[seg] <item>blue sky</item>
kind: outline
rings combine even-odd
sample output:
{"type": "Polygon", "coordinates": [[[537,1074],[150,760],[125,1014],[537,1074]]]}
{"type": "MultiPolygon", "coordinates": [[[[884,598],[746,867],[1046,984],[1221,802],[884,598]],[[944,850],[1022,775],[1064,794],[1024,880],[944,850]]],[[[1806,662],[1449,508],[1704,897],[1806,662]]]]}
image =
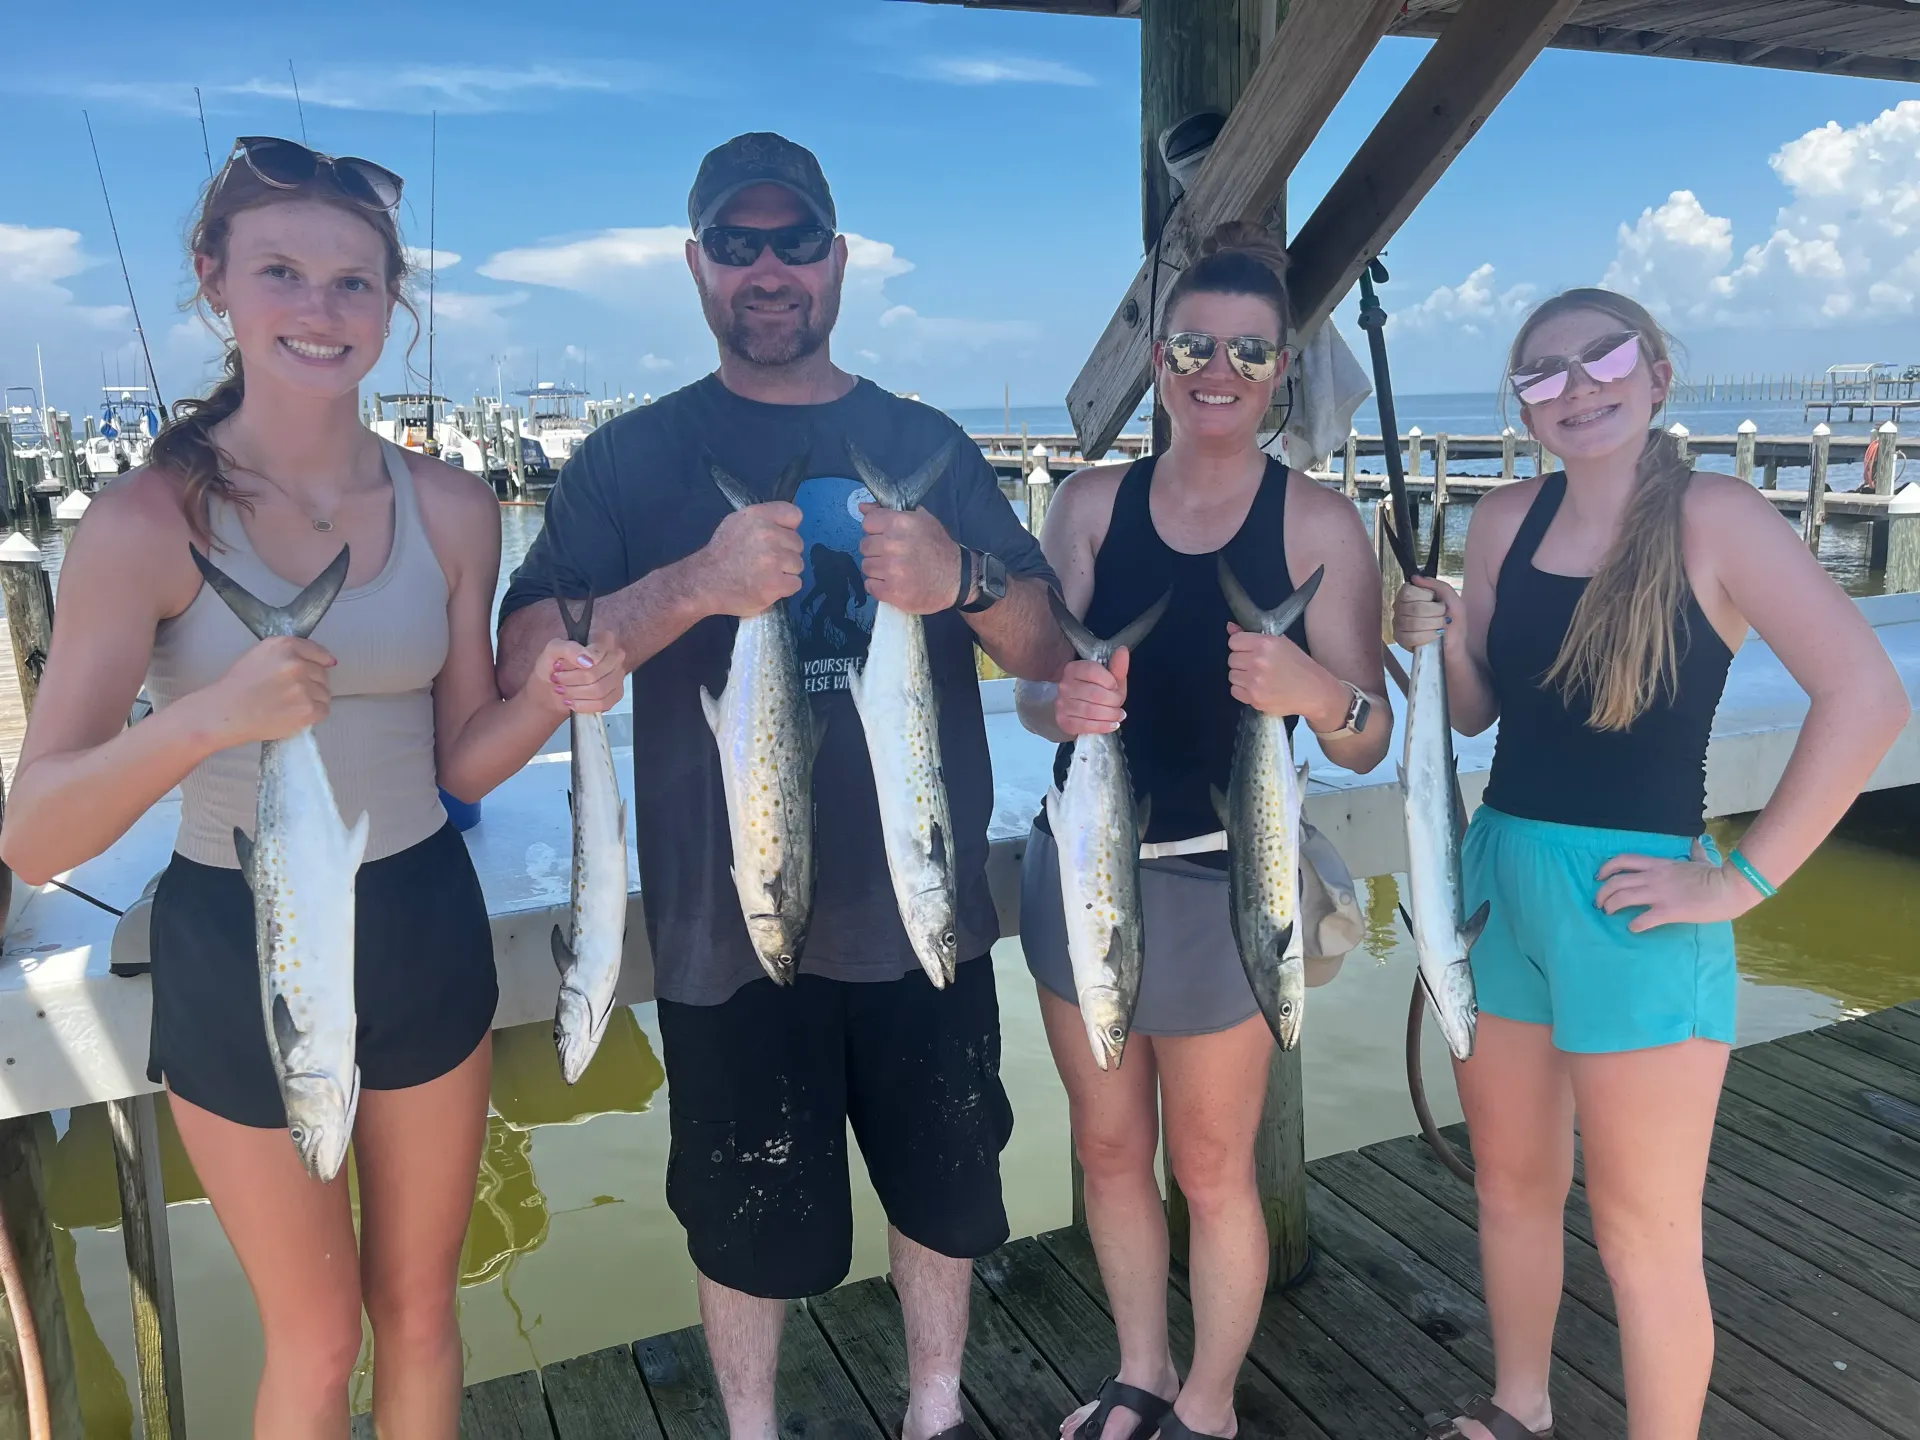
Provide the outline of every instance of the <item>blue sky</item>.
{"type": "MultiPolygon", "coordinates": [[[[386,5],[340,0],[319,13],[270,9],[203,27],[155,7],[110,1],[92,6],[84,34],[58,6],[27,7],[10,19],[10,62],[0,80],[0,133],[9,137],[7,185],[0,189],[0,384],[30,383],[39,342],[54,402],[77,413],[91,405],[102,368],[132,380],[140,366],[80,111],[91,111],[138,301],[168,398],[204,383],[213,344],[179,308],[188,292],[182,237],[206,169],[192,87],[202,87],[216,165],[235,133],[301,133],[287,72],[296,64],[312,144],[381,161],[408,177],[407,238],[428,245],[429,112],[439,109],[437,250],[438,332],[438,389],[460,397],[534,376],[661,394],[709,370],[714,356],[679,256],[687,187],[704,150],[741,129],[779,128],[818,151],[856,257],[835,350],[842,363],[946,406],[1058,403],[1140,261],[1137,24],[863,0],[735,0],[726,7],[647,0],[547,19],[527,4],[386,5]]],[[[1920,93],[1892,83],[1550,51],[1523,80],[1389,247],[1396,381],[1407,390],[1492,389],[1504,344],[1529,301],[1562,286],[1611,279],[1650,300],[1681,337],[1692,372],[1812,370],[1846,359],[1920,360],[1920,93]]],[[[1303,219],[1427,47],[1397,39],[1383,43],[1292,179],[1289,205],[1303,219]]],[[[400,385],[403,325],[375,383],[400,385]]],[[[1335,317],[1357,344],[1351,301],[1335,317]]]]}

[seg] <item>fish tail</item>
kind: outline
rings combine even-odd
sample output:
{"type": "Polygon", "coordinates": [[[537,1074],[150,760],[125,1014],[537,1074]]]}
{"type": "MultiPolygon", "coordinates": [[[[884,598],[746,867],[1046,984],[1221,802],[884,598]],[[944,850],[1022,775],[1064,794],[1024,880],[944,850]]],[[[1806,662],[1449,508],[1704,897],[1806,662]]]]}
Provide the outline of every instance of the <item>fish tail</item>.
{"type": "Polygon", "coordinates": [[[305,639],[317,627],[343,586],[350,562],[350,548],[344,545],[334,560],[284,608],[266,604],[214,565],[197,547],[190,544],[190,553],[204,580],[258,639],[287,635],[305,639]]]}
{"type": "Polygon", "coordinates": [[[710,453],[703,452],[703,461],[714,483],[735,510],[745,509],[759,502],[743,483],[724,470],[710,453]]]}
{"type": "Polygon", "coordinates": [[[1316,592],[1324,576],[1324,566],[1320,567],[1282,603],[1271,610],[1262,610],[1252,600],[1236,577],[1223,551],[1216,560],[1219,583],[1235,621],[1243,630],[1266,635],[1283,635],[1302,614],[1316,592]]]}
{"type": "Polygon", "coordinates": [[[811,467],[811,451],[809,446],[795,453],[776,480],[771,500],[789,503],[794,501],[800,487],[809,477],[808,473],[811,467]]]}
{"type": "Polygon", "coordinates": [[[581,610],[577,617],[566,599],[556,593],[554,598],[560,610],[568,639],[573,643],[585,647],[588,643],[594,611],[595,596],[590,588],[585,596],[581,610]]]}
{"type": "Polygon", "coordinates": [[[955,442],[950,438],[906,479],[895,482],[849,440],[846,446],[848,455],[856,474],[881,504],[897,512],[916,509],[950,466],[955,442]]]}
{"type": "Polygon", "coordinates": [[[1158,623],[1170,603],[1173,593],[1171,587],[1145,612],[1110,638],[1102,639],[1091,632],[1080,618],[1075,616],[1060,597],[1049,586],[1048,599],[1055,618],[1079,657],[1107,666],[1116,651],[1122,648],[1132,649],[1140,644],[1158,623]]]}

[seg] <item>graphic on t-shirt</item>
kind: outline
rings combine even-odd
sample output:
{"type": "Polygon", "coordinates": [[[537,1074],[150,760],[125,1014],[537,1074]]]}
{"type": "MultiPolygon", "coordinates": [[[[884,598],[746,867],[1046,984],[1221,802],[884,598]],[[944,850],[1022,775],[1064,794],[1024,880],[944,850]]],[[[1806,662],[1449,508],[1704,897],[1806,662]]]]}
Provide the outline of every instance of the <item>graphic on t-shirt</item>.
{"type": "Polygon", "coordinates": [[[804,513],[799,532],[806,550],[801,590],[788,601],[797,636],[802,671],[809,693],[847,689],[849,664],[866,653],[877,604],[867,593],[859,562],[859,548],[863,535],[863,517],[858,506],[874,498],[857,480],[824,475],[806,480],[794,500],[804,513]]]}

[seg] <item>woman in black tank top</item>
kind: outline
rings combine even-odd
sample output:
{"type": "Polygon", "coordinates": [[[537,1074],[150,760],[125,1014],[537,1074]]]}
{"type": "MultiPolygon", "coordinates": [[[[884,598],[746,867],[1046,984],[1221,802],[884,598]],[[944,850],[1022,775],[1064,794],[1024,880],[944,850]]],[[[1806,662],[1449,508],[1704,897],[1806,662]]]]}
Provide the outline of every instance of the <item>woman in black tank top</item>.
{"type": "Polygon", "coordinates": [[[1254,1178],[1253,1149],[1274,1044],[1234,947],[1212,792],[1226,790],[1242,706],[1306,720],[1336,763],[1367,771],[1383,757],[1392,720],[1383,700],[1377,568],[1353,505],[1261,453],[1257,437],[1285,363],[1278,247],[1254,226],[1215,237],[1169,295],[1155,356],[1159,394],[1172,420],[1172,446],[1131,466],[1086,470],[1066,481],[1050,512],[1042,542],[1068,604],[1097,636],[1113,636],[1167,595],[1167,610],[1135,654],[1117,653],[1111,671],[1085,661],[1068,666],[1059,686],[1022,684],[1019,705],[1027,727],[1062,742],[1062,774],[1074,735],[1119,730],[1134,788],[1150,812],[1141,875],[1145,946],[1140,993],[1120,1065],[1098,1069],[1074,995],[1056,851],[1042,821],[1032,836],[1023,871],[1022,936],[1056,1061],[1068,1090],[1090,1226],[1116,1316],[1122,1363],[1116,1380],[1062,1429],[1073,1440],[1175,1440],[1233,1432],[1233,1388],[1258,1319],[1268,1273],[1268,1241],[1254,1178]],[[1190,1262],[1200,1345],[1183,1388],[1168,1352],[1166,1311],[1168,1240],[1154,1166],[1162,1112],[1171,1162],[1192,1214],[1190,1262]],[[1326,574],[1304,617],[1284,638],[1234,633],[1218,576],[1223,555],[1257,607],[1272,609],[1318,567],[1326,574]],[[1348,727],[1360,693],[1372,695],[1372,723],[1348,727]]]}
{"type": "Polygon", "coordinates": [[[1437,580],[1403,588],[1396,609],[1395,638],[1408,648],[1443,638],[1453,726],[1472,735],[1501,722],[1491,776],[1462,848],[1466,907],[1491,909],[1471,960],[1481,1010],[1474,1054],[1455,1069],[1474,1144],[1484,1276],[1496,1347],[1496,1392],[1429,1434],[1499,1440],[1551,1433],[1548,1371],[1562,1278],[1563,1218],[1578,1112],[1595,1233],[1616,1295],[1632,1434],[1659,1438],[1697,1435],[1712,1362],[1713,1332],[1702,1263],[1701,1210],[1707,1154],[1735,1020],[1736,973],[1731,921],[1781,884],[1827,834],[1906,722],[1905,691],[1868,625],[1765,499],[1733,477],[1692,473],[1670,436],[1650,428],[1672,380],[1665,336],[1641,305],[1603,290],[1575,290],[1544,303],[1520,329],[1508,370],[1528,427],[1567,469],[1493,492],[1477,505],[1467,541],[1465,598],[1437,580]],[[1723,862],[1703,827],[1708,740],[1731,660],[1750,622],[1813,700],[1779,790],[1723,862]]]}

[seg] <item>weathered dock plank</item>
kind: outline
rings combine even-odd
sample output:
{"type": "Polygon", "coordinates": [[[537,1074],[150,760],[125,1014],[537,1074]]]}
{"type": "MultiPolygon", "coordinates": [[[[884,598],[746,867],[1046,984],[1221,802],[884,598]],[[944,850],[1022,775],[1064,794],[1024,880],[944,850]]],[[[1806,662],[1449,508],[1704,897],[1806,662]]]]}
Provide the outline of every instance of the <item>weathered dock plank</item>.
{"type": "Polygon", "coordinates": [[[461,1440],[553,1440],[554,1432],[547,1410],[539,1372],[530,1371],[501,1377],[467,1388],[459,1416],[461,1440]]]}
{"type": "MultiPolygon", "coordinates": [[[[1812,1056],[1783,1048],[1761,1047],[1743,1054],[1736,1062],[1847,1110],[1861,1120],[1876,1123],[1910,1140],[1920,1141],[1920,1105],[1898,1093],[1920,1077],[1904,1077],[1895,1081],[1895,1093],[1872,1081],[1864,1081],[1822,1063],[1818,1051],[1812,1056]]],[[[1862,1055],[1863,1064],[1879,1064],[1862,1055]]],[[[1903,1073],[1884,1066],[1897,1077],[1903,1073]]],[[[1845,1047],[1836,1045],[1830,1047],[1845,1052],[1845,1047]]]]}
{"type": "Polygon", "coordinates": [[[634,1348],[636,1363],[652,1401],[665,1440],[727,1440],[728,1426],[703,1335],[699,1327],[691,1327],[638,1342],[634,1348]]]}
{"type": "MultiPolygon", "coordinates": [[[[884,1278],[873,1278],[843,1287],[809,1302],[813,1315],[871,1413],[880,1417],[884,1426],[898,1425],[897,1417],[904,1416],[909,1397],[909,1368],[899,1300],[884,1278]]],[[[984,1437],[994,1434],[963,1393],[963,1415],[984,1437]]]]}
{"type": "Polygon", "coordinates": [[[630,1346],[617,1346],[544,1367],[541,1374],[556,1440],[661,1440],[662,1431],[630,1346]]]}
{"type": "MultiPolygon", "coordinates": [[[[1767,1047],[1754,1047],[1770,1055],[1788,1055],[1802,1057],[1853,1081],[1920,1106],[1920,1073],[1847,1044],[1833,1033],[1817,1031],[1788,1037],[1767,1047]]],[[[1914,1049],[1914,1062],[1920,1065],[1920,1046],[1914,1049]]],[[[1867,1034],[1882,1034],[1869,1028],[1867,1034]]]]}

